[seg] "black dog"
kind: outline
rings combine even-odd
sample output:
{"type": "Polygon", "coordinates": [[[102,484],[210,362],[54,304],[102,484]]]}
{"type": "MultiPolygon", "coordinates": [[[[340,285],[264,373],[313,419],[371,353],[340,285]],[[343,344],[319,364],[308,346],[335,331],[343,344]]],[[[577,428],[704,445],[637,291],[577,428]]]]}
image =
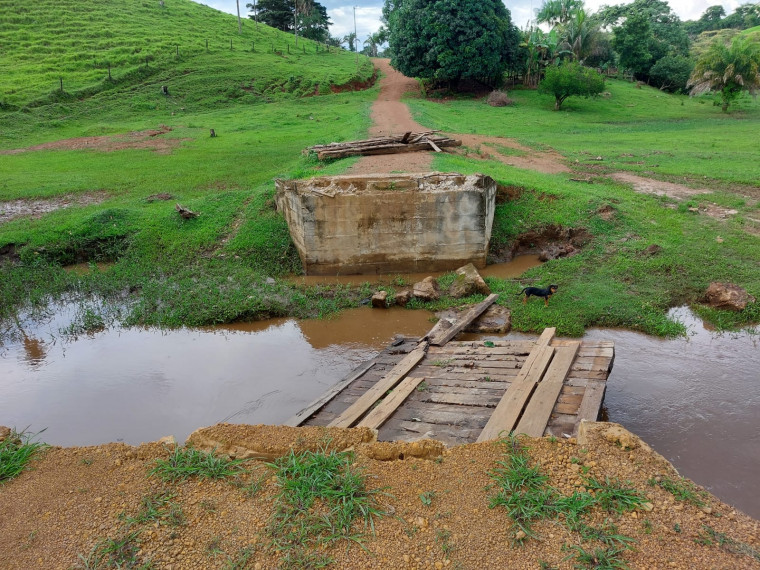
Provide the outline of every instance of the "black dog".
{"type": "Polygon", "coordinates": [[[519,294],[525,294],[523,301],[525,304],[531,295],[539,297],[543,297],[545,301],[545,306],[548,306],[548,300],[557,290],[559,286],[552,284],[548,288],[528,287],[524,288],[519,294]]]}

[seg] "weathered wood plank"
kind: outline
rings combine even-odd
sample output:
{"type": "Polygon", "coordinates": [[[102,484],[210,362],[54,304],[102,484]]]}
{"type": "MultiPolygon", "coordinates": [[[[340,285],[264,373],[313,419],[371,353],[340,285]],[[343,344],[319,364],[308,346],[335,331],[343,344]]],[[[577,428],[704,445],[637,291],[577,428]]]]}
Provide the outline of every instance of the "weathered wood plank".
{"type": "Polygon", "coordinates": [[[501,394],[460,394],[440,392],[425,393],[421,399],[426,402],[473,406],[478,406],[492,408],[496,407],[501,398],[501,394]]]}
{"type": "Polygon", "coordinates": [[[420,421],[424,422],[478,428],[485,425],[491,413],[491,408],[468,406],[460,406],[456,405],[414,401],[410,399],[396,411],[390,422],[401,421],[420,421]]]}
{"type": "MultiPolygon", "coordinates": [[[[596,340],[583,340],[582,343],[581,350],[588,348],[614,348],[614,341],[596,340]]],[[[552,346],[566,346],[574,342],[578,342],[578,341],[567,339],[556,339],[552,341],[552,346]]]]}
{"type": "MultiPolygon", "coordinates": [[[[508,341],[492,340],[494,347],[488,347],[488,350],[497,352],[503,350],[509,353],[514,353],[528,355],[535,345],[535,340],[512,340],[508,341]]],[[[484,347],[484,341],[462,341],[452,340],[442,347],[435,347],[435,350],[441,351],[452,350],[468,350],[466,349],[476,350],[484,347]]]]}
{"type": "Polygon", "coordinates": [[[434,338],[430,339],[430,344],[437,346],[445,345],[448,341],[452,339],[484,312],[495,302],[499,295],[497,294],[491,294],[483,301],[472,308],[450,328],[442,332],[434,338]]]}
{"type": "Polygon", "coordinates": [[[402,441],[417,440],[426,436],[438,440],[450,446],[473,442],[481,428],[465,428],[461,426],[454,426],[424,422],[400,421],[391,426],[389,422],[381,429],[377,438],[381,441],[402,441]]]}
{"type": "Polygon", "coordinates": [[[300,425],[303,421],[316,412],[322,407],[353,382],[369,371],[375,363],[373,359],[362,364],[353,371],[345,378],[334,385],[318,398],[286,421],[284,425],[294,427],[300,425]]]}
{"type": "Polygon", "coordinates": [[[396,410],[424,379],[424,377],[416,377],[408,376],[401,381],[397,387],[393,389],[389,395],[385,397],[381,403],[367,414],[357,425],[357,427],[368,427],[374,429],[378,429],[396,410]]]}
{"type": "Polygon", "coordinates": [[[481,381],[486,381],[485,377],[500,381],[513,381],[519,372],[519,369],[480,369],[476,372],[470,371],[466,372],[448,371],[439,367],[427,366],[421,366],[414,372],[418,375],[421,375],[431,379],[435,378],[442,379],[481,381]]]}
{"type": "Polygon", "coordinates": [[[462,380],[458,376],[452,379],[446,378],[428,378],[426,382],[431,389],[438,388],[442,390],[447,390],[459,388],[469,391],[473,390],[477,391],[481,386],[485,389],[491,390],[502,393],[507,390],[511,382],[507,381],[491,380],[462,380]]]}
{"type": "Polygon", "coordinates": [[[507,391],[495,410],[477,441],[485,441],[498,438],[500,433],[512,431],[526,403],[530,397],[536,385],[546,370],[554,354],[554,348],[545,345],[535,347],[535,358],[529,358],[530,362],[525,365],[515,381],[507,391]]]}
{"type": "Polygon", "coordinates": [[[577,414],[574,425],[574,433],[576,433],[581,420],[596,421],[603,402],[604,394],[606,387],[606,382],[600,381],[588,381],[585,393],[577,414]]]}
{"type": "Polygon", "coordinates": [[[542,437],[551,414],[560,393],[565,378],[572,365],[579,347],[579,343],[556,348],[554,357],[549,367],[533,393],[515,430],[518,433],[523,433],[531,437],[542,437]]]}
{"type": "Polygon", "coordinates": [[[374,405],[374,403],[406,376],[424,357],[427,349],[427,342],[423,342],[414,350],[407,355],[382,379],[355,402],[337,418],[330,423],[328,427],[349,427],[374,405]]]}

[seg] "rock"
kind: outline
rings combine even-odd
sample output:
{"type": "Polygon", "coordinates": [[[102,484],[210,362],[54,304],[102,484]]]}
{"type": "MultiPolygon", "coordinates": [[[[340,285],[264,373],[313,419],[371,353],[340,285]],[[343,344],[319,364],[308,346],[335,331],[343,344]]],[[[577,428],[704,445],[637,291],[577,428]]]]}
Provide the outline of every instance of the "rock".
{"type": "Polygon", "coordinates": [[[0,426],[0,442],[2,442],[6,440],[11,434],[11,429],[8,427],[4,426],[0,426]]]}
{"type": "Polygon", "coordinates": [[[371,303],[372,307],[377,308],[387,308],[387,298],[388,294],[385,290],[374,293],[371,299],[371,303]]]}
{"type": "Polygon", "coordinates": [[[748,303],[755,303],[755,298],[749,295],[746,290],[734,284],[730,283],[712,282],[705,293],[704,299],[707,304],[715,308],[736,311],[740,311],[745,309],[748,303]]]}
{"type": "Polygon", "coordinates": [[[626,430],[621,425],[613,424],[603,432],[603,436],[608,442],[620,445],[624,449],[635,449],[638,445],[638,437],[626,430]]]}
{"type": "Polygon", "coordinates": [[[456,278],[449,288],[447,293],[454,298],[459,298],[469,296],[477,293],[485,295],[490,295],[491,291],[473,264],[471,263],[456,270],[456,278]]]}
{"type": "Polygon", "coordinates": [[[158,440],[158,442],[168,446],[176,446],[177,444],[176,438],[172,435],[168,435],[163,437],[158,440]]]}
{"type": "Polygon", "coordinates": [[[515,539],[518,541],[520,541],[526,538],[527,534],[522,530],[518,530],[515,535],[515,539]]]}
{"type": "Polygon", "coordinates": [[[406,289],[396,293],[394,297],[395,304],[400,306],[404,306],[411,300],[412,296],[412,291],[406,289]]]}
{"type": "Polygon", "coordinates": [[[539,255],[539,260],[543,262],[572,255],[576,253],[576,249],[572,244],[568,243],[559,245],[551,244],[542,249],[539,255]]]}
{"type": "Polygon", "coordinates": [[[413,296],[423,301],[428,301],[437,300],[440,296],[439,287],[436,281],[433,277],[429,276],[422,281],[415,284],[413,290],[413,296]]]}

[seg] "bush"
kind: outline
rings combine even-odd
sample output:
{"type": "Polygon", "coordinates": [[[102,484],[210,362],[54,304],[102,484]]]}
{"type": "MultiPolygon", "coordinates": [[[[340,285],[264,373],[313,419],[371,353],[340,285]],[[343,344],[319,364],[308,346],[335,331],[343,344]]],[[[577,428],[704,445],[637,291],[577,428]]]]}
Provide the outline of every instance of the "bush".
{"type": "Polygon", "coordinates": [[[539,86],[539,92],[555,95],[555,110],[560,110],[562,104],[569,96],[582,96],[587,97],[600,94],[604,89],[604,77],[593,69],[583,67],[578,62],[571,62],[560,66],[547,68],[545,79],[539,86]]]}
{"type": "Polygon", "coordinates": [[[487,101],[488,105],[495,107],[502,107],[511,105],[515,102],[509,98],[505,92],[498,90],[493,90],[489,95],[487,101]]]}

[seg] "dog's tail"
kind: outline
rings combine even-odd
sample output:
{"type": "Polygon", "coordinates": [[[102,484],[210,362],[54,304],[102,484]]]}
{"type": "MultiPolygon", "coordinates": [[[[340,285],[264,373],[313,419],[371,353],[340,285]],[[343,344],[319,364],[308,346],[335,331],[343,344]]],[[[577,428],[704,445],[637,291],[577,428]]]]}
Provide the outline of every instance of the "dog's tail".
{"type": "Polygon", "coordinates": [[[519,296],[523,294],[528,288],[528,287],[524,288],[515,296],[519,296]]]}

